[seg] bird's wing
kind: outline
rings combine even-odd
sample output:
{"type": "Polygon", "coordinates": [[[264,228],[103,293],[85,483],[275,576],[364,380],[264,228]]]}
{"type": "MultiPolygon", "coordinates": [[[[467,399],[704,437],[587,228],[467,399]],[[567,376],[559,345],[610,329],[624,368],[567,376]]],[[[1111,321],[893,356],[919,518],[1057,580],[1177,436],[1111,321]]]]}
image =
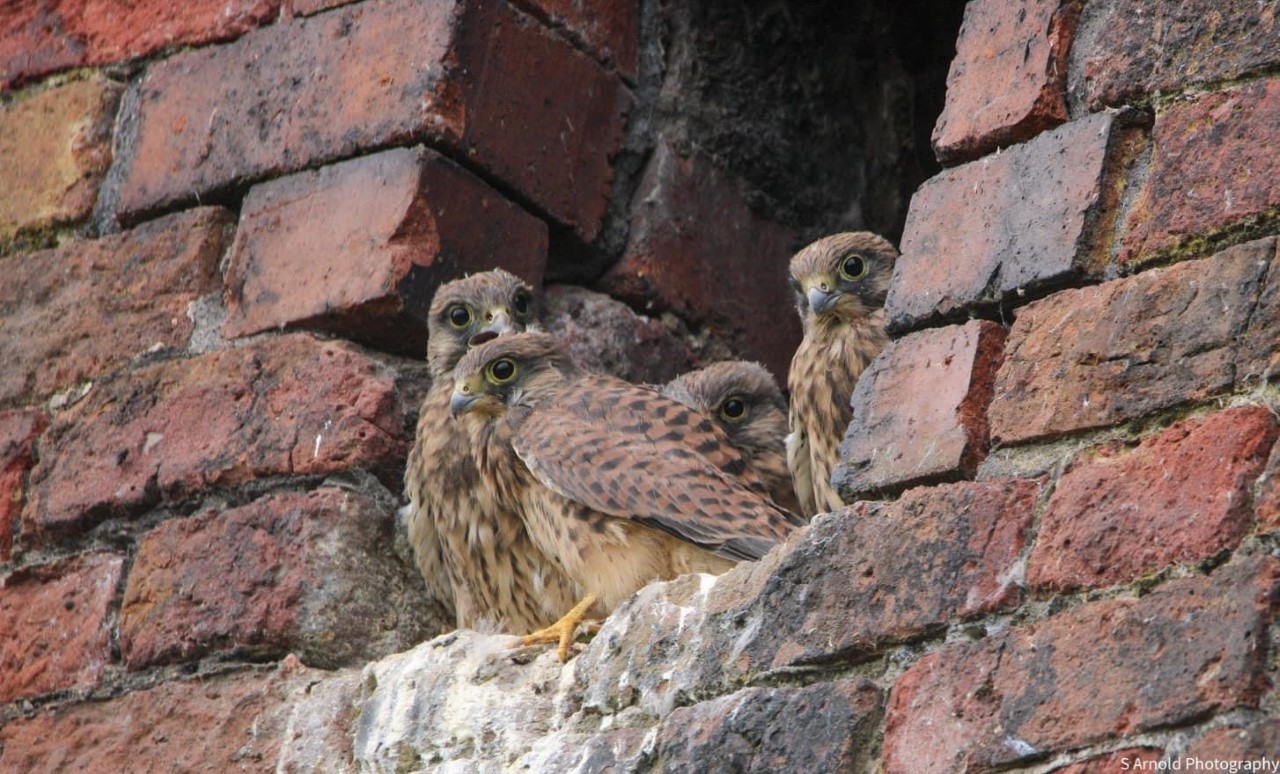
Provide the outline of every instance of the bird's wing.
{"type": "Polygon", "coordinates": [[[653,390],[594,374],[565,388],[555,399],[529,412],[513,441],[517,453],[542,484],[566,497],[609,516],[634,519],[733,560],[758,558],[804,522],[738,480],[746,464],[719,429],[699,414],[653,390]]]}

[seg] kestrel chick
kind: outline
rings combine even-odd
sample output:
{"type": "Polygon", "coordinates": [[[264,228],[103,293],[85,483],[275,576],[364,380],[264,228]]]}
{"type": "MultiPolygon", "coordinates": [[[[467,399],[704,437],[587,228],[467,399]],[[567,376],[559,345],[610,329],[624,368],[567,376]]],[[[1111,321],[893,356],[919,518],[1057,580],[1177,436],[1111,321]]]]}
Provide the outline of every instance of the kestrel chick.
{"type": "Polygon", "coordinates": [[[535,322],[535,298],[531,288],[515,276],[500,269],[449,282],[438,289],[429,310],[428,366],[433,380],[423,404],[405,474],[405,488],[409,500],[407,530],[417,564],[433,595],[452,608],[458,626],[523,634],[553,622],[576,598],[576,589],[542,557],[530,541],[522,521],[497,507],[476,461],[477,439],[450,417],[449,403],[453,388],[452,372],[476,335],[503,335],[522,331],[535,322]]]}
{"type": "Polygon", "coordinates": [[[766,486],[773,501],[796,514],[801,512],[787,463],[785,441],[788,430],[787,403],[777,383],[767,369],[758,363],[743,361],[727,361],[715,363],[680,376],[662,388],[662,394],[694,409],[717,424],[744,458],[749,468],[766,486]]]}
{"type": "Polygon", "coordinates": [[[457,365],[451,408],[461,425],[488,429],[480,475],[493,478],[509,498],[503,503],[523,519],[534,542],[563,569],[588,597],[548,634],[561,642],[562,659],[577,616],[593,605],[597,613],[607,614],[645,583],[689,572],[722,573],[739,560],[759,558],[804,522],[767,499],[766,489],[750,472],[743,457],[711,420],[647,387],[634,385],[613,377],[579,371],[551,337],[536,332],[496,338],[473,349],[457,365]]]}
{"type": "Polygon", "coordinates": [[[838,446],[853,414],[849,402],[857,378],[889,341],[884,329],[883,306],[898,251],[889,241],[867,231],[830,235],[803,248],[790,261],[790,276],[805,334],[792,360],[788,381],[791,397],[787,457],[804,516],[837,509],[843,505],[829,478],[838,460],[838,446]]]}

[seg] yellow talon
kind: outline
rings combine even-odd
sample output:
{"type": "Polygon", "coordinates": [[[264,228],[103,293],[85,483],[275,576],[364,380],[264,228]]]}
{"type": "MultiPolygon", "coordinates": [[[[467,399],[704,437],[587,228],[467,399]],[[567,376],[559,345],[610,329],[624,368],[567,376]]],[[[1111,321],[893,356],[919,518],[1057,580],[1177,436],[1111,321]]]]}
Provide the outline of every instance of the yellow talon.
{"type": "Polygon", "coordinates": [[[596,595],[592,594],[583,599],[555,623],[547,627],[524,636],[520,643],[525,646],[554,642],[558,643],[558,656],[562,663],[567,662],[570,648],[578,627],[584,620],[586,613],[597,601],[596,595]]]}

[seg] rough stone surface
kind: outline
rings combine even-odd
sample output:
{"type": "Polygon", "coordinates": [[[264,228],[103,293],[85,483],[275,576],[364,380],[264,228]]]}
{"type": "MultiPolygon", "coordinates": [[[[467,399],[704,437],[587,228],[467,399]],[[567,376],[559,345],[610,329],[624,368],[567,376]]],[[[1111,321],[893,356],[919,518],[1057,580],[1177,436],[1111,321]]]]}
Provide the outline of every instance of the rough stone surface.
{"type": "Polygon", "coordinates": [[[1085,429],[1112,425],[1185,402],[1200,400],[1228,389],[1235,381],[1238,342],[1258,301],[1260,282],[1274,249],[1273,240],[1261,240],[1228,249],[1210,259],[1192,261],[1083,289],[1065,290],[1021,308],[1009,334],[989,413],[992,442],[1008,445],[1085,429]]]}
{"type": "Polygon", "coordinates": [[[700,155],[682,157],[667,143],[658,144],[633,200],[630,240],[622,257],[600,281],[602,290],[642,310],[670,311],[694,325],[708,327],[729,340],[743,357],[760,361],[775,375],[785,374],[801,334],[799,318],[791,312],[795,304],[787,282],[787,266],[798,236],[793,230],[758,216],[749,209],[738,187],[700,155]]]}
{"type": "Polygon", "coordinates": [[[501,266],[538,287],[546,265],[546,225],[509,202],[477,178],[431,150],[395,149],[264,183],[253,188],[245,199],[227,276],[225,293],[228,315],[223,331],[232,337],[287,327],[317,328],[384,349],[420,356],[426,351],[426,314],[436,287],[452,278],[501,266]]]}
{"type": "Polygon", "coordinates": [[[662,384],[697,365],[697,358],[688,345],[668,330],[661,321],[638,314],[621,302],[601,293],[570,285],[554,285],[546,288],[543,297],[542,322],[547,331],[557,336],[577,363],[590,370],[612,374],[632,382],[662,384]]]}
{"type": "Polygon", "coordinates": [[[864,679],[849,679],[816,684],[801,688],[748,688],[728,696],[677,709],[663,721],[656,739],[655,765],[658,770],[678,770],[698,762],[725,771],[824,772],[853,771],[858,763],[867,759],[881,707],[881,692],[864,679]]]}
{"type": "Polygon", "coordinates": [[[896,682],[890,696],[884,735],[885,772],[905,772],[984,769],[1186,721],[1223,708],[1257,705],[1265,686],[1266,633],[1275,603],[1280,560],[1248,558],[1231,562],[1208,576],[1175,580],[1140,599],[1120,599],[1092,602],[1031,625],[1016,627],[981,642],[950,645],[917,661],[896,682]]]}
{"type": "Polygon", "coordinates": [[[946,104],[933,133],[933,146],[940,161],[947,163],[972,159],[1005,145],[1020,142],[1067,120],[1066,89],[1067,61],[1082,3],[1078,0],[1032,0],[1019,5],[1017,14],[1002,0],[981,0],[967,4],[947,82],[946,104]]]}
{"type": "Polygon", "coordinates": [[[1270,79],[1208,94],[1194,101],[1176,103],[1157,116],[1153,132],[1154,150],[1149,173],[1125,219],[1125,232],[1118,257],[1122,261],[1142,260],[1183,246],[1202,250],[1212,233],[1244,228],[1261,218],[1275,219],[1280,213],[1280,159],[1271,151],[1280,135],[1280,79],[1270,79]]]}
{"type": "Polygon", "coordinates": [[[1127,450],[1119,443],[1109,444],[1085,454],[1059,480],[1040,525],[1037,540],[1028,564],[1028,583],[1033,587],[1058,590],[1123,583],[1173,563],[1197,563],[1236,546],[1250,527],[1249,492],[1278,436],[1276,421],[1265,407],[1231,409],[1204,418],[1183,421],[1127,450]]]}
{"type": "Polygon", "coordinates": [[[1261,529],[1275,529],[1280,528],[1280,443],[1277,443],[1271,454],[1270,459],[1264,472],[1260,478],[1255,500],[1255,512],[1257,521],[1261,529]]]}
{"type": "Polygon", "coordinates": [[[1053,769],[1054,774],[1116,774],[1133,771],[1153,771],[1163,756],[1163,750],[1149,747],[1140,747],[1119,750],[1106,754],[1093,757],[1061,768],[1053,769]]]}
{"type": "Polygon", "coordinates": [[[0,410],[0,564],[10,561],[17,516],[21,510],[25,497],[27,476],[34,463],[34,441],[47,426],[49,417],[37,409],[0,410]]]}
{"type": "Polygon", "coordinates": [[[218,287],[217,265],[229,239],[230,214],[219,208],[203,208],[158,219],[128,232],[91,241],[77,241],[56,249],[4,259],[5,281],[0,284],[0,349],[0,406],[29,401],[124,366],[132,357],[185,348],[194,328],[187,314],[191,302],[218,287]]]}
{"type": "Polygon", "coordinates": [[[96,386],[80,403],[57,417],[42,442],[41,459],[31,473],[31,490],[23,518],[23,527],[43,535],[80,529],[110,515],[128,516],[166,499],[181,499],[209,486],[232,485],[271,475],[316,475],[357,467],[375,472],[397,490],[409,442],[406,398],[397,391],[397,372],[348,343],[318,341],[305,334],[292,334],[241,348],[147,367],[96,386]]]}
{"type": "Polygon", "coordinates": [[[0,21],[0,89],[58,70],[88,65],[100,65],[146,55],[165,48],[230,39],[276,18],[280,0],[197,0],[179,5],[163,0],[144,0],[122,3],[111,0],[47,0],[39,3],[19,2],[6,3],[0,21]]]}
{"type": "Polygon", "coordinates": [[[1279,31],[1275,4],[1233,0],[1187,0],[1155,6],[1118,0],[1090,0],[1085,7],[1071,55],[1072,80],[1070,87],[1073,99],[1084,102],[1091,111],[1149,98],[1151,94],[1175,92],[1195,85],[1231,81],[1253,72],[1274,68],[1280,59],[1275,43],[1279,31]]]}
{"type": "Polygon", "coordinates": [[[832,477],[846,503],[864,494],[892,491],[923,482],[972,476],[987,451],[987,409],[1004,342],[1004,330],[996,323],[975,320],[964,325],[921,331],[892,342],[860,377],[851,399],[854,415],[840,448],[841,460],[832,477]]]}
{"type": "MultiPolygon", "coordinates": [[[[1275,760],[1280,749],[1280,720],[1269,718],[1247,726],[1234,724],[1211,730],[1187,748],[1183,758],[1195,758],[1201,761],[1246,761],[1275,760]]],[[[1184,770],[1190,768],[1184,764],[1184,770]]]]}
{"type": "MultiPolygon", "coordinates": [[[[46,565],[27,567],[0,580],[0,631],[6,633],[0,641],[0,703],[68,689],[89,688],[96,685],[111,657],[111,607],[120,580],[123,558],[114,554],[92,553],[46,565]]],[[[0,744],[0,757],[7,752],[0,744]]]]}
{"type": "Polygon", "coordinates": [[[402,650],[441,631],[441,613],[429,604],[417,573],[393,556],[394,510],[389,492],[382,503],[366,495],[324,486],[311,492],[270,495],[243,507],[166,521],[141,539],[125,590],[120,623],[121,653],[130,670],[222,652],[257,659],[295,652],[306,664],[330,669],[402,650]]]}
{"type": "Polygon", "coordinates": [[[597,236],[612,188],[611,156],[619,150],[630,94],[619,79],[526,16],[495,0],[419,3],[408,0],[374,0],[258,30],[229,45],[186,52],[150,65],[134,100],[121,143],[119,185],[104,213],[134,220],[158,209],[212,196],[265,177],[298,170],[366,150],[422,138],[462,156],[511,187],[588,242],[597,236]]]}
{"type": "Polygon", "coordinates": [[[1241,342],[1236,367],[1237,381],[1244,384],[1255,384],[1259,380],[1274,380],[1280,377],[1280,348],[1276,344],[1280,339],[1280,261],[1277,257],[1280,240],[1264,240],[1260,246],[1263,256],[1267,254],[1266,242],[1271,242],[1270,267],[1265,281],[1262,295],[1249,320],[1249,325],[1241,342]]]}
{"type": "Polygon", "coordinates": [[[122,87],[97,75],[32,94],[0,107],[0,179],[6,182],[0,189],[0,243],[19,233],[81,219],[91,214],[99,186],[111,162],[111,132],[122,87]]]}
{"type": "Polygon", "coordinates": [[[603,63],[615,67],[623,77],[632,82],[636,80],[639,55],[640,5],[638,0],[515,0],[516,4],[542,19],[603,63]]]}
{"type": "Polygon", "coordinates": [[[938,319],[953,319],[973,306],[990,305],[1014,295],[1068,281],[1086,270],[1093,254],[1094,224],[1102,205],[1109,156],[1119,130],[1115,113],[1100,113],[1074,121],[999,154],[946,170],[924,183],[912,197],[895,272],[886,303],[890,331],[908,330],[938,319]]]}

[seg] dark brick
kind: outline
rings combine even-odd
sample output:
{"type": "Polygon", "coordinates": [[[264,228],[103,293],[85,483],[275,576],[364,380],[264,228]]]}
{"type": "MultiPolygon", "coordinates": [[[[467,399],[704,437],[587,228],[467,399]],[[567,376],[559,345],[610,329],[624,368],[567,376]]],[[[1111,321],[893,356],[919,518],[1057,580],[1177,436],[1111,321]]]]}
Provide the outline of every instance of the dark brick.
{"type": "Polygon", "coordinates": [[[1280,78],[1214,92],[1190,102],[1177,102],[1157,116],[1153,132],[1154,150],[1149,171],[1125,220],[1119,261],[1137,261],[1187,248],[1203,251],[1206,234],[1249,227],[1260,219],[1275,220],[1280,214],[1280,159],[1272,150],[1280,139],[1280,78]]]}
{"type": "Polygon", "coordinates": [[[1276,9],[1272,5],[1241,0],[1186,0],[1154,6],[1122,0],[1090,0],[1085,7],[1071,55],[1073,80],[1069,87],[1074,97],[1083,101],[1092,111],[1129,102],[1148,100],[1153,94],[1176,92],[1194,85],[1226,82],[1280,65],[1280,51],[1277,47],[1276,9]]]}
{"type": "Polygon", "coordinates": [[[1257,521],[1261,529],[1270,530],[1280,528],[1280,443],[1277,443],[1273,449],[1265,470],[1259,480],[1255,511],[1257,521]]]}
{"type": "Polygon", "coordinates": [[[1198,563],[1237,545],[1252,524],[1248,495],[1277,437],[1277,423],[1265,407],[1231,409],[1204,418],[1183,421],[1127,450],[1119,443],[1108,444],[1079,457],[1059,481],[1041,522],[1037,542],[1029,560],[1028,581],[1032,587],[1059,589],[1104,586],[1129,581],[1173,563],[1198,563]]]}
{"type": "Polygon", "coordinates": [[[34,441],[47,426],[49,417],[37,409],[19,409],[8,411],[0,411],[0,564],[10,561],[16,520],[25,500],[27,474],[34,463],[34,441]]]}
{"type": "Polygon", "coordinates": [[[1136,747],[1116,751],[1106,754],[1093,757],[1064,767],[1053,769],[1051,774],[1117,774],[1134,771],[1156,771],[1155,765],[1163,758],[1163,750],[1149,747],[1136,747]]]}
{"type": "Polygon", "coordinates": [[[989,414],[992,442],[1006,445],[1055,436],[1074,431],[1117,424],[1165,408],[1215,395],[1229,388],[1235,380],[1238,341],[1257,302],[1266,261],[1274,251],[1273,240],[1262,240],[1223,251],[1209,260],[1192,261],[1087,288],[1063,291],[1021,309],[1010,331],[989,414]]]}
{"type": "Polygon", "coordinates": [[[25,95],[0,108],[0,179],[6,182],[0,189],[0,244],[17,234],[86,218],[92,211],[98,190],[111,161],[111,132],[122,87],[98,76],[25,95]]]}
{"type": "Polygon", "coordinates": [[[157,349],[186,349],[194,325],[187,314],[191,301],[218,288],[218,262],[230,238],[231,214],[219,208],[204,208],[159,219],[122,234],[91,241],[74,241],[63,247],[4,260],[5,281],[0,283],[0,309],[4,312],[0,333],[0,405],[28,402],[121,367],[132,358],[157,349]]]}
{"type": "MultiPolygon", "coordinates": [[[[1201,738],[1187,747],[1183,757],[1183,770],[1194,770],[1186,759],[1196,759],[1202,762],[1214,761],[1233,762],[1257,762],[1267,760],[1274,766],[1274,760],[1280,756],[1280,720],[1267,718],[1250,725],[1235,723],[1210,730],[1201,738]]],[[[1261,767],[1253,771],[1265,771],[1261,767]]],[[[1245,770],[1242,766],[1239,771],[1245,770]]]]}
{"type": "Polygon", "coordinates": [[[844,500],[851,502],[863,494],[896,490],[922,482],[970,477],[987,453],[987,410],[996,371],[999,367],[1005,332],[997,323],[975,320],[963,325],[917,332],[891,343],[860,378],[851,399],[854,415],[840,448],[841,461],[832,477],[844,500]]]}
{"type": "Polygon", "coordinates": [[[801,334],[798,316],[792,313],[794,299],[787,283],[787,266],[798,234],[791,229],[759,217],[750,210],[736,185],[700,155],[683,158],[667,143],[659,143],[634,196],[629,243],[623,256],[599,282],[602,290],[640,309],[670,311],[696,326],[704,326],[730,340],[739,355],[762,362],[774,375],[785,375],[801,334]]]}
{"type": "Polygon", "coordinates": [[[56,71],[89,65],[100,65],[147,55],[165,48],[232,39],[250,29],[274,20],[281,4],[279,0],[200,0],[179,4],[161,0],[133,0],[125,4],[111,0],[43,0],[39,2],[7,2],[0,18],[0,89],[56,71]]]}
{"type": "Polygon", "coordinates": [[[901,251],[886,303],[890,331],[902,331],[939,319],[953,319],[975,306],[990,305],[1004,299],[1016,301],[1022,294],[1070,280],[1091,269],[1098,219],[1105,201],[1106,174],[1120,152],[1122,131],[1115,113],[1101,113],[1077,120],[1004,152],[945,171],[925,182],[912,198],[904,230],[901,251]]]}
{"type": "Polygon", "coordinates": [[[856,763],[869,757],[871,737],[878,723],[881,706],[881,693],[873,684],[861,679],[846,679],[798,688],[748,688],[723,697],[676,709],[660,723],[656,741],[656,759],[659,770],[679,770],[699,761],[719,771],[822,772],[853,771],[856,763]]]}
{"type": "Polygon", "coordinates": [[[1015,12],[1002,0],[980,0],[968,3],[947,80],[946,104],[932,135],[935,152],[944,164],[976,158],[1000,147],[1027,140],[1044,130],[1065,122],[1068,116],[1065,98],[1067,61],[1082,3],[1076,0],[1033,0],[1019,4],[1015,12]]]}
{"type": "Polygon", "coordinates": [[[1259,380],[1273,380],[1280,377],[1280,327],[1280,261],[1277,257],[1277,249],[1280,245],[1280,239],[1262,240],[1259,246],[1263,257],[1267,255],[1266,243],[1270,242],[1270,265],[1261,297],[1249,319],[1249,324],[1242,341],[1237,359],[1237,381],[1243,384],[1254,384],[1259,380]]]}
{"type": "Polygon", "coordinates": [[[264,183],[253,188],[245,199],[226,280],[227,320],[223,331],[232,337],[286,327],[317,328],[382,348],[421,357],[426,345],[426,317],[432,295],[441,283],[462,275],[501,266],[538,287],[546,264],[546,224],[507,201],[474,176],[429,149],[395,149],[264,183]]]}
{"type": "Polygon", "coordinates": [[[394,513],[369,497],[326,486],[308,493],[287,493],[268,496],[245,506],[167,521],[141,539],[124,593],[120,626],[121,652],[128,669],[199,658],[214,652],[259,658],[297,653],[307,664],[329,669],[394,653],[436,634],[442,628],[440,618],[419,596],[409,605],[405,588],[418,589],[415,576],[392,554],[394,513]]]}
{"type": "Polygon", "coordinates": [[[619,79],[532,20],[498,0],[420,3],[407,0],[373,0],[256,31],[227,46],[188,51],[149,66],[122,143],[117,207],[125,221],[261,179],[393,144],[426,139],[486,170],[590,243],[597,235],[613,184],[610,157],[619,150],[630,95],[619,79]]]}
{"type": "Polygon", "coordinates": [[[639,45],[640,9],[638,0],[596,0],[592,2],[577,0],[515,0],[516,4],[563,32],[567,37],[604,64],[614,66],[624,78],[634,83],[637,77],[639,45]]]}
{"type": "Polygon", "coordinates": [[[121,556],[96,552],[46,565],[24,568],[0,580],[0,630],[6,634],[0,640],[0,704],[62,690],[93,687],[98,683],[105,667],[110,663],[111,607],[119,583],[123,561],[121,556]]]}
{"type": "Polygon", "coordinates": [[[409,442],[405,398],[397,393],[396,372],[346,342],[320,342],[304,334],[293,334],[244,347],[147,367],[96,386],[80,403],[57,417],[41,443],[41,459],[32,472],[29,498],[22,524],[43,540],[49,533],[82,529],[109,515],[129,515],[169,498],[178,499],[210,486],[231,485],[266,476],[320,474],[352,468],[372,470],[397,489],[409,442]]]}
{"type": "Polygon", "coordinates": [[[1251,558],[1230,562],[1210,576],[1175,580],[1140,599],[1120,599],[1092,602],[1031,625],[1020,626],[981,642],[949,645],[920,659],[897,680],[890,696],[884,734],[885,772],[985,770],[1118,737],[1183,723],[1229,707],[1257,706],[1264,690],[1267,630],[1276,600],[1280,560],[1251,558]]]}

